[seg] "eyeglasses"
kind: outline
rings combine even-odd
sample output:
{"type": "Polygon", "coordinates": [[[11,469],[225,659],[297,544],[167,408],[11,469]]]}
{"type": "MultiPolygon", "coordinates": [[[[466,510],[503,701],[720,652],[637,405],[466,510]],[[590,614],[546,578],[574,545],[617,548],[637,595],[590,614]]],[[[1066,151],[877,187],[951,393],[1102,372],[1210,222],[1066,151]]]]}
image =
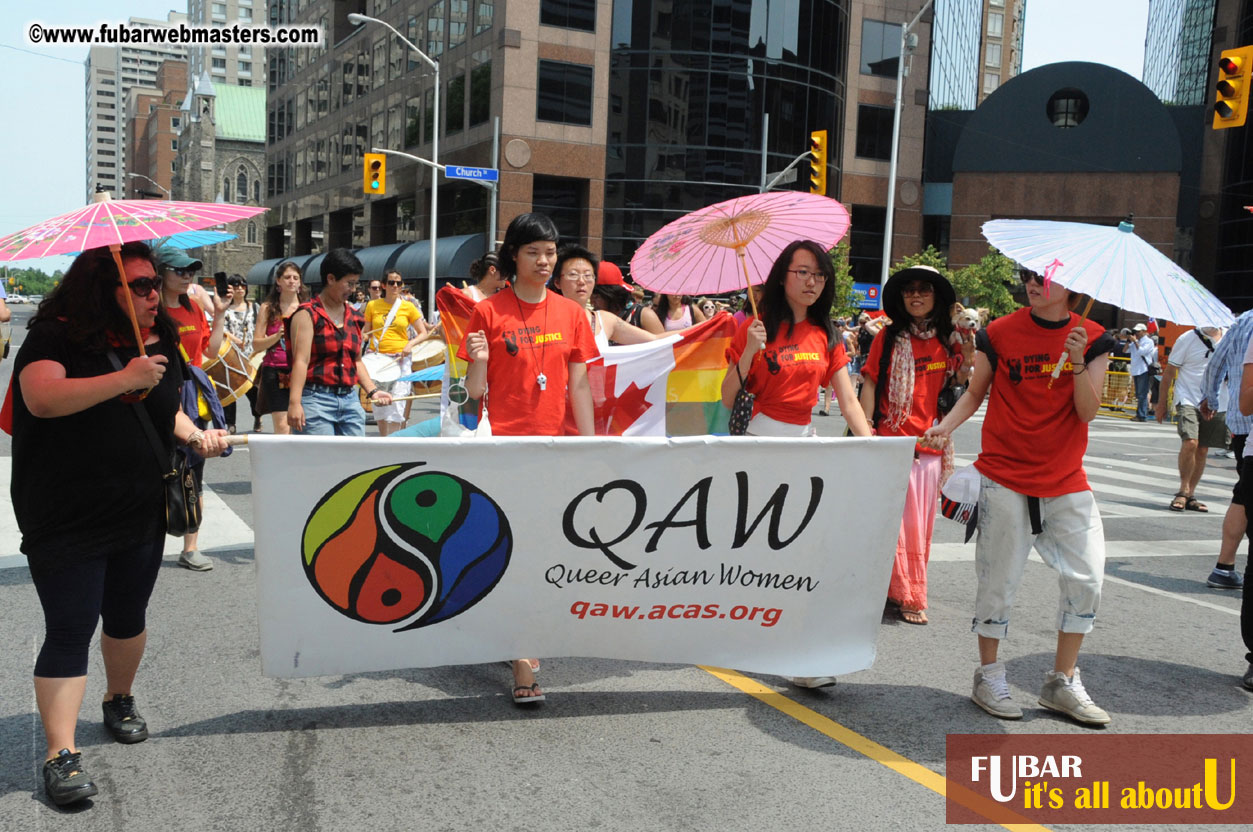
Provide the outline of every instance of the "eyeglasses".
{"type": "MultiPolygon", "coordinates": [[[[158,277],[145,277],[130,280],[128,284],[131,291],[136,297],[145,298],[160,289],[162,282],[158,277]]],[[[124,285],[120,280],[114,285],[119,286],[124,285]]]]}
{"type": "Polygon", "coordinates": [[[593,272],[567,272],[561,276],[577,283],[595,283],[597,275],[593,272]]]}
{"type": "MultiPolygon", "coordinates": [[[[403,280],[388,280],[386,285],[393,286],[403,286],[404,284],[403,280]]],[[[378,288],[373,286],[370,288],[378,288]]]]}
{"type": "Polygon", "coordinates": [[[1033,272],[1025,271],[1020,273],[1020,279],[1024,285],[1028,285],[1032,282],[1036,282],[1043,285],[1043,280],[1041,276],[1033,272]]]}
{"type": "Polygon", "coordinates": [[[935,294],[935,289],[933,285],[927,282],[919,282],[907,285],[902,290],[902,295],[909,295],[928,296],[935,294]]]}
{"type": "Polygon", "coordinates": [[[789,269],[788,274],[795,274],[800,281],[807,282],[812,279],[819,283],[825,282],[826,278],[825,274],[819,271],[811,271],[807,269],[789,269]]]}

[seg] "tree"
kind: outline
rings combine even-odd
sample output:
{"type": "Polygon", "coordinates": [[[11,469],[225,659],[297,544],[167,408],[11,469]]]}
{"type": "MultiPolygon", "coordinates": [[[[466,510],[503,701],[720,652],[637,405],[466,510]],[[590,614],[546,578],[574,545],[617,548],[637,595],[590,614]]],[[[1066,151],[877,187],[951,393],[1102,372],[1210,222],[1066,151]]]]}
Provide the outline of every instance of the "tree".
{"type": "Polygon", "coordinates": [[[959,300],[966,306],[988,308],[993,318],[1013,312],[1019,305],[1014,299],[1010,290],[1016,279],[1014,262],[989,246],[988,253],[977,263],[962,268],[953,273],[950,278],[959,300]]]}
{"type": "Polygon", "coordinates": [[[893,274],[906,268],[920,265],[933,267],[951,282],[952,277],[943,254],[932,246],[929,246],[921,252],[901,258],[889,273],[893,274]]]}
{"type": "Polygon", "coordinates": [[[850,246],[846,238],[829,252],[835,270],[835,289],[832,306],[832,313],[833,318],[856,316],[860,309],[854,305],[853,282],[849,260],[850,246]]]}

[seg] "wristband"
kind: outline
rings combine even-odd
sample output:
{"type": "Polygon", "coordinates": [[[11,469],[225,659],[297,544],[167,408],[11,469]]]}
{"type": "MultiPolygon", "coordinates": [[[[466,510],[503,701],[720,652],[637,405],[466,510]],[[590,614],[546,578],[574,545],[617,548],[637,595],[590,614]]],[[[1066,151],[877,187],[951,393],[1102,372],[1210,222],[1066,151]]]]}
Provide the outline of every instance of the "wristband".
{"type": "MultiPolygon", "coordinates": [[[[1079,369],[1074,371],[1073,375],[1079,375],[1086,371],[1086,363],[1078,365],[1079,369]]],[[[1072,367],[1074,366],[1072,363],[1072,367]]]]}
{"type": "Polygon", "coordinates": [[[374,394],[378,392],[378,387],[371,389],[371,390],[365,394],[367,399],[373,399],[374,394]]]}
{"type": "Polygon", "coordinates": [[[198,447],[202,445],[204,440],[204,436],[203,432],[199,430],[196,430],[188,436],[187,443],[188,447],[198,447]]]}

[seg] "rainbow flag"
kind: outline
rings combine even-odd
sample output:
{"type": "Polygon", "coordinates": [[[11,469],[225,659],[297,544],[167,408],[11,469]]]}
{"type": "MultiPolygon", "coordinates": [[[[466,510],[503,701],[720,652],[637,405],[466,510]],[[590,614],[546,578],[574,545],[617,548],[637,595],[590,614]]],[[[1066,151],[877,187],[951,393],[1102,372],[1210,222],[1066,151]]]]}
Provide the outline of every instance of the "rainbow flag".
{"type": "Polygon", "coordinates": [[[447,345],[445,360],[445,375],[441,393],[441,424],[447,415],[450,408],[457,408],[457,417],[463,426],[473,429],[477,424],[480,411],[479,400],[469,400],[460,406],[449,401],[449,391],[454,385],[463,386],[469,362],[456,357],[465,337],[468,325],[476,302],[454,287],[446,285],[438,290],[435,299],[444,333],[444,339],[447,345]]]}
{"type": "Polygon", "coordinates": [[[727,434],[729,412],[721,402],[721,386],[728,364],[725,353],[738,326],[731,315],[724,312],[703,323],[665,338],[639,345],[607,347],[600,359],[588,364],[595,408],[597,435],[643,436],[727,434]]]}

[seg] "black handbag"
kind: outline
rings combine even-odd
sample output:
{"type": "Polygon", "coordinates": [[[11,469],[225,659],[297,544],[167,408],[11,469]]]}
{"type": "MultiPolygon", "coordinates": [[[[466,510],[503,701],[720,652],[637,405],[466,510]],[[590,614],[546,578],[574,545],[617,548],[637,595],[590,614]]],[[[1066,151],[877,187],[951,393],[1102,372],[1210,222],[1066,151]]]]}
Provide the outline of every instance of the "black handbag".
{"type": "MultiPolygon", "coordinates": [[[[195,480],[186,456],[175,448],[168,456],[157,434],[148,412],[140,402],[136,401],[131,404],[156,456],[163,483],[165,509],[166,533],[174,538],[198,531],[202,516],[195,480]]],[[[108,354],[112,365],[120,372],[122,364],[114,351],[110,350],[108,354]]]]}
{"type": "Polygon", "coordinates": [[[728,433],[734,436],[741,436],[746,434],[748,425],[752,418],[755,395],[747,391],[737,360],[735,367],[741,386],[735,397],[729,418],[728,433]]]}

